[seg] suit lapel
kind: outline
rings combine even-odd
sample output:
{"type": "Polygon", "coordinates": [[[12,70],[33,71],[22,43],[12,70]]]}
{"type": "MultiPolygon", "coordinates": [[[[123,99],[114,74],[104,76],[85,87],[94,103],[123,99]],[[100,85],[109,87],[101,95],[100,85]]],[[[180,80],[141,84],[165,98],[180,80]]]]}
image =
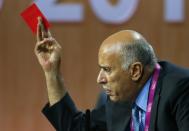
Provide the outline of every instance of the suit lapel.
{"type": "Polygon", "coordinates": [[[154,100],[152,108],[151,116],[150,120],[150,124],[149,131],[155,131],[156,130],[156,126],[158,113],[158,105],[159,103],[161,90],[163,78],[164,74],[163,69],[161,69],[159,79],[158,77],[158,81],[155,93],[154,100]]]}

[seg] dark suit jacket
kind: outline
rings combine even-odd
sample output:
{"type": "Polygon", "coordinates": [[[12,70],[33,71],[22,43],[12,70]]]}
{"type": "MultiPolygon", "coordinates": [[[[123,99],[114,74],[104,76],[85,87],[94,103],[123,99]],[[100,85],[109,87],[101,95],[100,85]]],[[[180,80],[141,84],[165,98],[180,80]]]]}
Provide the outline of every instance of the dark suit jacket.
{"type": "MultiPolygon", "coordinates": [[[[162,68],[161,69],[154,98],[154,102],[152,108],[151,116],[150,127],[149,131],[189,131],[189,70],[181,68],[167,62],[159,62],[162,68]]],[[[89,120],[89,115],[78,111],[70,97],[67,93],[66,95],[62,100],[51,107],[46,106],[43,111],[43,112],[54,127],[58,131],[83,131],[87,130],[96,131],[130,131],[130,126],[131,110],[132,102],[112,102],[108,100],[103,104],[99,107],[92,110],[90,114],[90,123],[89,120]]]]}

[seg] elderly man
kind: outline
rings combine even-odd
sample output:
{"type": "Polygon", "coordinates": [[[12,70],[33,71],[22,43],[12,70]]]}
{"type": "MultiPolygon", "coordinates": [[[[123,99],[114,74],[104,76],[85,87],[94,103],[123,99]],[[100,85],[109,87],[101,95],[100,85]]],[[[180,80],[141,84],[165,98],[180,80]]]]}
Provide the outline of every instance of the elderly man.
{"type": "Polygon", "coordinates": [[[35,52],[40,64],[45,72],[49,102],[44,109],[43,112],[56,130],[61,131],[140,131],[189,131],[189,70],[181,68],[167,62],[157,62],[153,49],[149,43],[145,39],[142,35],[134,31],[126,30],[115,33],[103,41],[99,51],[99,62],[100,70],[97,81],[105,91],[106,95],[108,96],[105,102],[90,112],[84,113],[78,111],[65,88],[59,68],[61,59],[61,47],[54,38],[52,38],[49,32],[44,30],[42,21],[39,17],[38,27],[37,42],[35,49],[35,52]]]}

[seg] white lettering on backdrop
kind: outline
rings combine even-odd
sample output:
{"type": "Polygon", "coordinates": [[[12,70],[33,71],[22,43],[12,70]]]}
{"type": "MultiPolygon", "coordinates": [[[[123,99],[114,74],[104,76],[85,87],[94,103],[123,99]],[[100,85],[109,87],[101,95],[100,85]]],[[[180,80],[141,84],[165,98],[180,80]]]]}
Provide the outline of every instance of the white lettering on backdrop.
{"type": "Polygon", "coordinates": [[[101,20],[106,23],[119,24],[127,21],[132,17],[135,12],[137,8],[137,6],[139,2],[139,0],[119,0],[116,5],[112,5],[109,1],[108,3],[109,0],[89,0],[91,4],[91,6],[97,17],[101,20]]]}
{"type": "Polygon", "coordinates": [[[164,0],[164,17],[165,17],[164,19],[168,22],[183,22],[184,20],[184,13],[185,9],[184,8],[184,4],[185,0],[164,0]]]}
{"type": "Polygon", "coordinates": [[[42,11],[49,21],[54,22],[79,22],[83,20],[84,18],[83,5],[74,3],[64,3],[58,4],[57,5],[56,0],[36,0],[35,3],[37,4],[41,11],[42,11]]]}
{"type": "MultiPolygon", "coordinates": [[[[128,21],[134,14],[136,10],[139,3],[139,0],[119,0],[116,5],[113,5],[108,2],[108,0],[89,0],[92,9],[98,18],[105,23],[119,24],[128,21]]],[[[80,3],[57,3],[57,0],[34,0],[49,21],[54,22],[82,22],[84,19],[84,6],[80,3]]],[[[182,22],[184,21],[185,13],[185,8],[184,6],[185,0],[164,0],[164,18],[166,22],[182,22]]],[[[0,11],[2,8],[3,4],[3,0],[0,0],[0,11]]]]}
{"type": "Polygon", "coordinates": [[[0,0],[0,11],[1,9],[3,4],[3,0],[0,0]]]}

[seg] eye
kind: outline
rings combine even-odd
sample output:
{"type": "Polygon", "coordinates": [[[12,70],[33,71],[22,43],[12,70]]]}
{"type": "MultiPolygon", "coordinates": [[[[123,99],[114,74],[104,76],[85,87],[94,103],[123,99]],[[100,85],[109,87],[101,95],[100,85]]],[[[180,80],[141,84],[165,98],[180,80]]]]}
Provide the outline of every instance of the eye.
{"type": "Polygon", "coordinates": [[[103,70],[106,72],[111,72],[111,68],[109,67],[103,67],[103,70]]]}

